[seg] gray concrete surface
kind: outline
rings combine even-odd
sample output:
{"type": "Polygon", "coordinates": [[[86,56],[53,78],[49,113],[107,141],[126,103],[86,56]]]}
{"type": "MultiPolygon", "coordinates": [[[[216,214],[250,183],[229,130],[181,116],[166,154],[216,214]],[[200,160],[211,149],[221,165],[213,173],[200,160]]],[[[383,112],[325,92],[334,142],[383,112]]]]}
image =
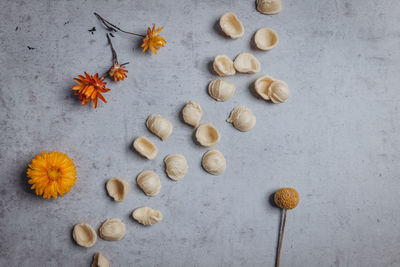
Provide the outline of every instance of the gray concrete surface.
{"type": "Polygon", "coordinates": [[[273,266],[281,211],[270,204],[270,196],[278,187],[291,186],[297,188],[301,196],[300,206],[289,212],[281,266],[400,266],[399,242],[400,106],[399,88],[400,80],[400,2],[363,0],[349,1],[284,1],[283,13],[267,17],[256,11],[254,1],[155,1],[22,1],[2,0],[0,6],[0,120],[1,130],[0,163],[1,168],[0,266],[90,266],[93,253],[100,251],[116,266],[273,266]],[[117,33],[113,41],[121,62],[128,61],[129,79],[119,84],[109,83],[108,103],[99,105],[98,109],[83,107],[71,92],[72,79],[85,71],[92,73],[105,71],[111,62],[111,54],[105,38],[105,31],[93,15],[94,10],[129,30],[142,32],[153,23],[164,26],[163,34],[169,43],[156,55],[142,54],[138,46],[140,39],[117,33]],[[71,192],[56,200],[44,200],[34,195],[27,184],[25,173],[27,165],[36,153],[54,150],[66,152],[75,160],[79,177],[71,192]],[[217,148],[226,155],[228,167],[223,176],[211,176],[202,170],[200,160],[206,150],[192,142],[192,129],[179,120],[179,111],[188,100],[198,101],[204,109],[203,122],[215,123],[223,136],[217,148]],[[207,83],[217,77],[210,72],[210,63],[215,55],[224,53],[233,58],[242,51],[252,52],[259,58],[263,70],[257,75],[237,75],[226,79],[236,84],[237,92],[229,102],[215,102],[206,93],[207,83]],[[127,225],[127,234],[121,242],[110,242],[99,239],[94,247],[87,249],[78,246],[72,241],[71,232],[74,223],[87,222],[97,229],[103,220],[119,216],[127,225]],[[260,74],[268,74],[286,81],[291,88],[291,97],[286,104],[273,105],[256,98],[248,88],[260,74]],[[250,106],[257,117],[257,126],[248,133],[240,133],[224,120],[236,105],[250,106]],[[244,37],[231,41],[220,34],[216,23],[221,15],[229,11],[235,12],[245,25],[244,37]],[[190,165],[188,175],[179,182],[170,181],[164,173],[163,158],[170,153],[182,153],[190,165]],[[145,129],[145,120],[151,113],[161,113],[174,123],[174,134],[163,143],[145,129]],[[255,51],[249,43],[254,31],[263,26],[273,27],[280,36],[279,46],[269,52],[255,51]],[[157,197],[146,197],[135,185],[135,176],[144,169],[153,169],[162,179],[162,191],[157,197]],[[129,218],[133,208],[148,205],[163,211],[165,221],[152,227],[143,227],[129,218]],[[105,194],[105,181],[115,175],[131,182],[132,189],[124,203],[115,203],[105,194]],[[154,161],[145,161],[131,150],[131,142],[139,135],[146,135],[158,146],[160,153],[154,161]],[[93,35],[87,30],[94,26],[98,29],[93,35]]]}

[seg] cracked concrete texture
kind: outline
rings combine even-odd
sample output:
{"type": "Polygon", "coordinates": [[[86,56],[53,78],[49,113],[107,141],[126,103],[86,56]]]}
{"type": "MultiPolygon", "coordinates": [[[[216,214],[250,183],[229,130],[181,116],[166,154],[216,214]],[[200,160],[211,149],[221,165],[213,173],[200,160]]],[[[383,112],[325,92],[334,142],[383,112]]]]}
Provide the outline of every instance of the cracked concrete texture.
{"type": "Polygon", "coordinates": [[[399,266],[398,245],[400,241],[398,203],[400,145],[399,94],[400,39],[399,2],[363,0],[349,1],[284,1],[283,11],[279,15],[265,16],[256,11],[254,1],[125,1],[4,1],[0,3],[0,124],[1,129],[0,158],[1,174],[0,239],[0,266],[89,266],[94,252],[101,251],[116,266],[273,266],[281,211],[270,204],[270,196],[278,187],[291,186],[297,188],[301,198],[299,207],[289,212],[281,262],[281,266],[399,266]],[[74,77],[86,71],[103,73],[111,63],[111,55],[103,28],[93,15],[94,10],[127,30],[143,33],[152,23],[164,27],[162,33],[169,43],[156,55],[142,54],[137,37],[116,33],[113,42],[121,62],[129,61],[127,80],[117,84],[109,82],[110,92],[106,93],[107,104],[100,103],[99,108],[82,107],[70,90],[74,77]],[[65,197],[48,201],[35,196],[29,188],[25,174],[27,165],[37,152],[55,150],[66,152],[77,164],[78,182],[65,197]],[[192,143],[193,129],[182,123],[178,113],[188,100],[199,102],[204,110],[203,122],[211,122],[220,130],[222,137],[217,147],[226,156],[228,168],[222,176],[211,176],[201,169],[200,160],[206,149],[192,143]],[[227,102],[216,102],[206,94],[208,82],[217,78],[210,70],[210,63],[216,54],[226,54],[232,58],[244,51],[251,52],[261,61],[262,71],[255,75],[239,74],[225,79],[236,84],[236,94],[227,102]],[[88,249],[77,246],[70,235],[75,223],[87,222],[97,229],[105,219],[119,217],[127,225],[127,235],[120,242],[97,241],[96,245],[88,249]],[[251,84],[262,73],[287,81],[292,95],[286,104],[273,105],[256,98],[251,91],[251,84]],[[239,132],[225,121],[232,109],[239,105],[249,106],[257,117],[256,127],[247,133],[239,132]],[[169,180],[164,172],[163,158],[170,153],[181,153],[188,159],[189,171],[185,178],[177,183],[169,180]],[[236,41],[221,36],[217,23],[220,16],[227,11],[235,12],[244,25],[246,34],[236,41]],[[163,143],[145,128],[145,120],[152,113],[160,113],[174,123],[174,133],[163,143]],[[157,197],[147,197],[135,185],[135,176],[144,169],[155,170],[161,178],[162,190],[157,197]],[[278,46],[270,52],[257,51],[251,47],[250,40],[257,29],[266,26],[273,28],[280,37],[278,46]],[[142,227],[129,218],[132,210],[144,204],[163,211],[164,221],[152,227],[142,227]],[[131,191],[123,203],[114,203],[105,193],[105,181],[115,175],[131,182],[131,191]],[[144,134],[158,146],[160,153],[154,161],[144,160],[131,150],[132,140],[144,134]],[[97,27],[93,35],[87,30],[97,27]]]}

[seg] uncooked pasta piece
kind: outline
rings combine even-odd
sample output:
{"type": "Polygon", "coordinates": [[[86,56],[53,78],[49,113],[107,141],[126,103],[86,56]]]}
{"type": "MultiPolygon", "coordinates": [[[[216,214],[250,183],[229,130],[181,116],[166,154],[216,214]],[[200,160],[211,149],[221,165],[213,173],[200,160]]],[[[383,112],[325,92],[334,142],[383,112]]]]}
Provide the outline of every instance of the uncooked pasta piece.
{"type": "Polygon", "coordinates": [[[134,219],[138,222],[144,225],[149,226],[153,225],[163,220],[163,216],[161,212],[162,211],[151,209],[153,208],[147,207],[142,207],[135,209],[132,214],[133,219],[134,219]]]}
{"type": "Polygon", "coordinates": [[[112,241],[116,241],[121,240],[124,236],[126,232],[126,228],[124,223],[118,218],[113,218],[105,221],[102,225],[99,230],[100,237],[105,240],[112,241]]]}
{"type": "Polygon", "coordinates": [[[281,11],[282,7],[282,1],[280,0],[257,0],[257,10],[262,13],[270,15],[279,13],[281,11]]]}
{"type": "Polygon", "coordinates": [[[265,75],[260,77],[255,81],[254,85],[256,93],[259,95],[264,99],[266,100],[270,100],[269,89],[271,85],[275,80],[275,79],[267,75],[265,75]]]}
{"type": "Polygon", "coordinates": [[[226,101],[232,97],[235,92],[235,86],[233,83],[229,82],[219,79],[210,82],[208,89],[209,95],[213,98],[218,101],[226,101]]]}
{"type": "Polygon", "coordinates": [[[203,156],[202,161],[202,165],[204,169],[205,170],[209,173],[214,175],[218,175],[223,173],[225,171],[226,167],[226,160],[224,156],[220,151],[216,150],[211,150],[206,152],[203,156]]]}
{"type": "Polygon", "coordinates": [[[154,172],[150,170],[145,170],[140,173],[137,177],[137,182],[138,186],[142,189],[145,194],[149,196],[153,196],[157,195],[160,191],[161,187],[161,183],[159,178],[157,174],[154,172]]]}
{"type": "Polygon", "coordinates": [[[93,262],[91,266],[92,267],[109,267],[110,265],[109,261],[99,252],[95,254],[93,258],[93,262]]]}
{"type": "Polygon", "coordinates": [[[233,62],[228,56],[224,55],[218,55],[214,58],[213,67],[213,68],[218,75],[221,76],[226,76],[233,75],[236,73],[233,62]]]}
{"type": "Polygon", "coordinates": [[[202,111],[201,106],[197,103],[193,101],[189,101],[185,106],[182,111],[182,116],[185,123],[194,127],[197,127],[202,116],[202,111]]]}
{"type": "Polygon", "coordinates": [[[212,124],[208,123],[204,123],[199,126],[196,130],[195,136],[198,143],[203,146],[207,147],[211,147],[216,145],[219,141],[220,140],[220,136],[218,131],[212,124]]]}
{"type": "Polygon", "coordinates": [[[166,168],[166,172],[169,178],[173,180],[179,180],[183,178],[187,172],[188,168],[188,165],[186,160],[184,156],[179,154],[169,154],[164,160],[164,161],[166,168]]]}
{"type": "Polygon", "coordinates": [[[257,47],[258,48],[262,50],[270,50],[275,47],[278,43],[278,36],[274,30],[270,28],[266,27],[260,29],[255,33],[254,37],[254,41],[257,47]]]}
{"type": "Polygon", "coordinates": [[[120,202],[124,200],[128,192],[130,187],[129,183],[121,179],[117,178],[112,178],[107,181],[106,186],[107,192],[110,197],[112,197],[115,201],[120,202]]]}
{"type": "Polygon", "coordinates": [[[227,122],[229,122],[233,124],[235,128],[241,131],[248,131],[254,127],[256,123],[256,118],[255,116],[249,108],[242,106],[238,106],[231,112],[230,116],[227,120],[227,122]]]}
{"type": "Polygon", "coordinates": [[[288,86],[284,81],[276,80],[269,86],[268,93],[270,95],[270,99],[271,99],[273,103],[277,103],[284,102],[289,98],[289,91],[288,86]]]}
{"type": "Polygon", "coordinates": [[[93,228],[88,224],[85,223],[75,224],[73,231],[73,238],[77,244],[83,247],[89,247],[93,246],[96,242],[97,238],[97,235],[93,228]]]}
{"type": "Polygon", "coordinates": [[[146,158],[151,160],[155,158],[157,156],[158,150],[157,148],[150,140],[143,136],[139,136],[141,137],[136,138],[133,144],[134,149],[142,156],[146,158]]]}
{"type": "Polygon", "coordinates": [[[223,32],[228,36],[234,39],[241,37],[244,33],[244,28],[242,23],[241,22],[234,13],[230,12],[229,13],[225,13],[220,19],[220,26],[223,32]]]}
{"type": "Polygon", "coordinates": [[[251,74],[259,72],[261,67],[259,62],[255,56],[249,53],[241,53],[235,58],[234,63],[234,67],[238,72],[245,73],[249,73],[251,74]]]}
{"type": "Polygon", "coordinates": [[[156,135],[162,140],[164,140],[170,136],[172,132],[173,128],[173,126],[171,122],[164,117],[158,114],[152,114],[147,120],[146,124],[149,130],[156,135]]]}

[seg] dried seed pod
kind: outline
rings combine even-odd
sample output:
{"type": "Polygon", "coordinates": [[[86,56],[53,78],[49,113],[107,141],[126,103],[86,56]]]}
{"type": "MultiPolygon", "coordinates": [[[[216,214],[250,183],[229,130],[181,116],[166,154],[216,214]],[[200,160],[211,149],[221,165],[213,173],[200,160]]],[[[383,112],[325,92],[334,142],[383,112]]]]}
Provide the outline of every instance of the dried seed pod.
{"type": "Polygon", "coordinates": [[[212,124],[208,123],[204,123],[199,126],[196,130],[195,136],[198,143],[203,146],[207,147],[211,147],[216,145],[219,141],[220,140],[220,136],[218,131],[212,124]]]}
{"type": "Polygon", "coordinates": [[[221,16],[220,21],[220,26],[223,32],[228,36],[234,39],[241,37],[244,33],[244,28],[242,23],[241,22],[234,13],[230,12],[221,16]]]}
{"type": "Polygon", "coordinates": [[[270,15],[279,13],[281,11],[282,7],[282,1],[280,0],[257,0],[257,10],[262,13],[270,15]]]}
{"type": "Polygon", "coordinates": [[[284,81],[276,80],[269,86],[268,93],[273,103],[277,103],[284,102],[289,98],[289,91],[288,86],[284,81]]]}
{"type": "Polygon", "coordinates": [[[274,195],[274,201],[278,207],[289,210],[295,208],[299,203],[299,195],[297,191],[293,188],[282,188],[278,190],[277,190],[274,195]]]}
{"type": "Polygon", "coordinates": [[[161,187],[161,183],[159,178],[158,175],[154,172],[149,170],[145,170],[140,173],[137,177],[137,182],[138,186],[142,189],[145,194],[149,196],[153,196],[157,195],[160,191],[161,187]]]}
{"type": "Polygon", "coordinates": [[[266,27],[260,29],[255,33],[254,38],[255,45],[260,49],[263,50],[270,50],[275,47],[278,43],[278,35],[273,29],[266,27]]]}
{"type": "Polygon", "coordinates": [[[142,156],[150,160],[154,159],[157,156],[158,150],[157,148],[150,140],[143,136],[139,136],[141,137],[136,138],[133,144],[134,149],[142,156]]]}
{"type": "Polygon", "coordinates": [[[149,226],[150,226],[162,221],[163,217],[161,211],[152,209],[153,208],[147,207],[142,207],[135,209],[132,213],[132,217],[138,222],[144,225],[149,226]]]}
{"type": "Polygon", "coordinates": [[[242,106],[238,106],[231,112],[230,117],[226,121],[232,123],[235,128],[243,132],[248,131],[254,127],[256,123],[256,118],[255,116],[249,108],[242,106]]]}
{"type": "Polygon", "coordinates": [[[169,154],[164,160],[164,161],[166,168],[166,172],[169,178],[173,180],[179,180],[183,178],[187,172],[188,168],[188,165],[186,160],[184,156],[179,154],[169,154]]]}
{"type": "Polygon", "coordinates": [[[226,76],[233,75],[236,73],[233,62],[228,56],[224,55],[218,55],[214,58],[213,67],[213,68],[218,75],[221,76],[226,76]]]}
{"type": "Polygon", "coordinates": [[[251,74],[259,72],[261,67],[259,62],[255,56],[249,53],[241,53],[235,58],[234,63],[234,67],[238,72],[245,73],[251,73],[251,74]]]}
{"type": "Polygon", "coordinates": [[[225,171],[226,167],[226,160],[224,156],[220,151],[216,150],[211,150],[206,152],[203,156],[202,161],[202,165],[204,169],[205,170],[209,173],[214,175],[218,175],[223,173],[225,171]]]}
{"type": "Polygon", "coordinates": [[[229,82],[219,79],[210,82],[208,89],[209,95],[213,98],[218,101],[225,101],[231,98],[235,92],[235,86],[233,83],[229,82]]]}
{"type": "Polygon", "coordinates": [[[109,267],[110,265],[109,261],[99,252],[95,254],[93,258],[93,262],[91,266],[92,267],[109,267]]]}
{"type": "Polygon", "coordinates": [[[158,114],[153,114],[147,119],[146,124],[146,125],[151,132],[156,135],[162,140],[164,140],[170,136],[172,132],[173,128],[173,126],[171,122],[164,117],[158,114]]]}
{"type": "Polygon", "coordinates": [[[193,101],[188,101],[190,102],[186,104],[182,111],[182,116],[185,123],[194,127],[197,127],[202,116],[202,111],[201,106],[197,103],[193,101]]]}
{"type": "Polygon", "coordinates": [[[97,239],[97,235],[93,228],[88,224],[85,223],[75,224],[73,231],[73,238],[77,244],[83,247],[91,247],[96,243],[97,239]]]}
{"type": "Polygon", "coordinates": [[[115,201],[120,202],[124,200],[128,192],[130,187],[129,183],[121,179],[117,178],[112,178],[107,181],[106,185],[106,189],[109,196],[113,198],[115,201]]]}
{"type": "Polygon", "coordinates": [[[118,218],[113,218],[105,221],[102,225],[99,230],[100,237],[105,240],[112,241],[116,241],[121,240],[124,236],[126,232],[126,228],[124,223],[118,218]]]}
{"type": "Polygon", "coordinates": [[[262,76],[257,79],[254,84],[255,90],[259,96],[260,95],[263,99],[267,100],[270,100],[269,89],[271,85],[275,80],[275,79],[267,75],[263,76],[262,76]]]}

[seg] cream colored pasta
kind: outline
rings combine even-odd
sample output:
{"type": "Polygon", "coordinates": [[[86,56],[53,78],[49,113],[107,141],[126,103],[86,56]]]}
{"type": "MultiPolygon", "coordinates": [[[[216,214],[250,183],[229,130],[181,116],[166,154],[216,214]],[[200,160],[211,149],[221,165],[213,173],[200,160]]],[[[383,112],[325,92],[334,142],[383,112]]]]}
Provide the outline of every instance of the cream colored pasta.
{"type": "Polygon", "coordinates": [[[96,243],[97,239],[97,235],[93,228],[88,224],[85,223],[75,224],[73,231],[73,238],[77,244],[83,247],[91,247],[96,243]]]}
{"type": "Polygon", "coordinates": [[[135,209],[132,214],[133,219],[142,224],[148,226],[150,226],[162,221],[163,217],[161,211],[153,209],[149,207],[142,207],[135,209]]]}
{"type": "Polygon", "coordinates": [[[254,127],[256,123],[256,118],[255,116],[249,108],[242,106],[238,106],[231,112],[230,117],[226,120],[229,122],[233,124],[235,128],[241,131],[248,131],[254,127]]]}
{"type": "Polygon", "coordinates": [[[138,186],[142,189],[145,194],[149,196],[153,196],[157,195],[160,191],[161,187],[161,183],[159,178],[158,175],[154,172],[149,170],[145,170],[140,173],[137,177],[137,182],[138,186]]]}
{"type": "Polygon", "coordinates": [[[209,95],[213,98],[218,101],[226,101],[232,97],[235,92],[235,86],[233,83],[229,82],[219,79],[210,82],[208,89],[209,95]]]}
{"type": "Polygon", "coordinates": [[[202,110],[200,104],[197,103],[193,101],[188,101],[190,102],[186,104],[182,111],[182,116],[185,123],[194,127],[197,127],[202,116],[202,110]]]}
{"type": "Polygon", "coordinates": [[[126,232],[126,228],[124,223],[118,218],[113,218],[105,221],[102,225],[99,230],[100,237],[105,240],[112,241],[116,241],[121,240],[124,236],[126,232]]]}
{"type": "Polygon", "coordinates": [[[280,11],[281,13],[282,5],[282,0],[257,0],[257,10],[262,13],[270,15],[279,13],[280,11]]]}
{"type": "Polygon", "coordinates": [[[223,32],[228,36],[234,39],[241,37],[244,33],[244,28],[242,23],[237,17],[234,13],[230,12],[229,13],[225,13],[220,19],[220,26],[223,32]]]}
{"type": "Polygon", "coordinates": [[[224,156],[220,151],[216,150],[211,150],[206,152],[203,156],[202,161],[202,165],[204,169],[205,170],[209,173],[214,175],[218,175],[223,173],[225,171],[226,167],[226,160],[224,156]]]}
{"type": "Polygon", "coordinates": [[[259,62],[255,56],[249,53],[241,53],[235,58],[234,63],[234,67],[238,72],[245,73],[249,73],[251,74],[259,72],[261,68],[259,62]]]}
{"type": "Polygon", "coordinates": [[[236,73],[233,62],[228,56],[224,55],[218,55],[214,58],[213,67],[213,68],[218,75],[221,76],[228,76],[233,75],[236,73]]]}
{"type": "Polygon", "coordinates": [[[254,36],[254,40],[256,47],[262,50],[270,50],[275,47],[278,43],[278,35],[273,29],[266,27],[260,29],[256,32],[254,36]]]}
{"type": "Polygon", "coordinates": [[[170,136],[172,132],[173,128],[173,124],[164,117],[158,114],[152,114],[147,120],[146,124],[149,130],[156,135],[162,140],[164,140],[170,136]]]}
{"type": "Polygon", "coordinates": [[[203,146],[207,147],[211,147],[216,145],[219,141],[220,140],[220,136],[218,131],[212,124],[208,123],[204,123],[199,126],[196,130],[195,136],[198,143],[203,146]]]}
{"type": "Polygon", "coordinates": [[[151,160],[155,158],[157,156],[158,150],[157,148],[150,140],[143,136],[139,136],[141,137],[136,138],[133,144],[134,149],[142,156],[146,158],[151,160]]]}
{"type": "Polygon", "coordinates": [[[110,197],[112,197],[115,201],[120,202],[124,200],[128,192],[130,187],[129,183],[121,179],[117,178],[112,178],[107,181],[106,186],[107,192],[110,197]]]}

